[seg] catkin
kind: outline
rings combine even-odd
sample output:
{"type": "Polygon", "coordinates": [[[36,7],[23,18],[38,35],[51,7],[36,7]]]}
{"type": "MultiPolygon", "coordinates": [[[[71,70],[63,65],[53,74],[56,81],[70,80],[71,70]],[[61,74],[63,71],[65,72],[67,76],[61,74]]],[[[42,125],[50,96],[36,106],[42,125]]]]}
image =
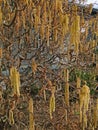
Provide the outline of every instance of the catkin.
{"type": "Polygon", "coordinates": [[[90,90],[88,86],[86,85],[84,85],[80,90],[79,96],[80,102],[80,123],[83,123],[83,127],[84,129],[87,128],[87,115],[86,114],[88,110],[88,108],[90,97],[90,90]]]}
{"type": "Polygon", "coordinates": [[[26,18],[26,14],[23,10],[22,13],[22,20],[23,26],[25,29],[26,18]]]}
{"type": "Polygon", "coordinates": [[[0,26],[2,23],[2,16],[1,5],[0,8],[0,26]]]}
{"type": "Polygon", "coordinates": [[[49,43],[50,31],[49,25],[47,25],[46,38],[47,42],[47,46],[49,46],[49,43]]]}
{"type": "Polygon", "coordinates": [[[66,82],[65,87],[65,102],[66,106],[69,106],[69,84],[70,83],[66,82]]]}
{"type": "Polygon", "coordinates": [[[43,11],[43,18],[44,24],[47,24],[47,13],[46,6],[46,2],[44,2],[43,11]]]}
{"type": "Polygon", "coordinates": [[[11,110],[9,110],[9,124],[12,125],[14,124],[14,120],[13,111],[11,110]]]}
{"type": "Polygon", "coordinates": [[[45,90],[43,91],[44,99],[46,102],[46,91],[45,90]]]}
{"type": "Polygon", "coordinates": [[[40,34],[42,41],[44,39],[45,35],[45,26],[43,20],[40,27],[40,34]]]}
{"type": "Polygon", "coordinates": [[[15,67],[11,67],[13,68],[10,68],[10,77],[11,83],[11,87],[13,87],[13,94],[18,96],[19,98],[20,94],[20,75],[18,71],[17,71],[15,67]]]}
{"type": "Polygon", "coordinates": [[[93,117],[94,123],[94,128],[97,128],[98,124],[98,99],[96,99],[96,103],[94,107],[93,117]]]}
{"type": "Polygon", "coordinates": [[[68,69],[64,69],[64,76],[65,82],[68,82],[69,80],[69,70],[68,69]]]}
{"type": "Polygon", "coordinates": [[[29,100],[29,109],[28,107],[29,111],[29,130],[34,130],[34,119],[33,106],[33,99],[31,97],[29,100]]]}
{"type": "Polygon", "coordinates": [[[2,58],[2,48],[0,48],[0,58],[2,58]]]}
{"type": "Polygon", "coordinates": [[[73,46],[74,44],[74,49],[77,56],[78,56],[79,50],[80,36],[80,16],[78,15],[74,15],[72,18],[73,21],[71,26],[70,33],[70,41],[73,46]]]}
{"type": "Polygon", "coordinates": [[[69,28],[69,19],[68,14],[65,14],[64,16],[63,23],[63,27],[62,25],[63,29],[63,35],[64,35],[68,32],[69,28]]]}
{"type": "Polygon", "coordinates": [[[37,65],[34,59],[32,59],[32,72],[35,74],[37,70],[37,65]]]}
{"type": "Polygon", "coordinates": [[[96,54],[96,70],[98,73],[98,54],[96,54]]]}
{"type": "Polygon", "coordinates": [[[55,94],[54,96],[55,92],[55,88],[53,86],[52,90],[51,94],[52,92],[50,99],[49,107],[50,113],[50,117],[52,120],[53,116],[53,112],[55,112],[55,94]]]}

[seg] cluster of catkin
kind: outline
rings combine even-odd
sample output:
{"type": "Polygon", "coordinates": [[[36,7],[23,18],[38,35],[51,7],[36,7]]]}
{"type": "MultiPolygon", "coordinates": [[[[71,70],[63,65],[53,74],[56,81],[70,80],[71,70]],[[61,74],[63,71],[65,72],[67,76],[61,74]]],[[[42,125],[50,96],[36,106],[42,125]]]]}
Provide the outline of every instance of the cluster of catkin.
{"type": "MultiPolygon", "coordinates": [[[[45,40],[47,44],[48,47],[50,44],[50,39],[51,33],[52,35],[53,33],[52,38],[56,43],[58,40],[58,36],[60,39],[60,43],[62,42],[63,44],[64,37],[68,31],[69,27],[68,28],[69,22],[69,17],[67,13],[65,14],[63,11],[63,0],[57,0],[51,1],[41,0],[38,2],[40,3],[36,5],[35,3],[31,4],[28,4],[32,2],[30,2],[27,1],[29,0],[26,0],[26,2],[28,6],[32,5],[32,7],[30,7],[32,12],[30,13],[32,14],[31,17],[32,25],[34,26],[35,32],[39,34],[42,40],[45,39],[45,40]]],[[[24,25],[26,18],[24,18],[26,14],[22,13],[22,18],[23,16],[22,22],[23,20],[23,25],[24,25]]]]}
{"type": "Polygon", "coordinates": [[[71,20],[72,20],[72,23],[70,27],[70,41],[73,46],[74,44],[74,49],[77,56],[79,52],[80,36],[80,17],[77,13],[77,7],[75,4],[73,7],[73,11],[74,13],[71,20]]]}
{"type": "Polygon", "coordinates": [[[84,85],[83,86],[80,90],[79,96],[80,102],[80,123],[84,124],[83,125],[83,130],[86,128],[87,128],[87,115],[88,109],[90,98],[90,89],[89,88],[86,84],[84,85]]]}
{"type": "Polygon", "coordinates": [[[13,95],[16,95],[18,98],[20,95],[20,75],[16,68],[15,67],[11,67],[10,70],[10,76],[11,86],[13,91],[13,95]]]}

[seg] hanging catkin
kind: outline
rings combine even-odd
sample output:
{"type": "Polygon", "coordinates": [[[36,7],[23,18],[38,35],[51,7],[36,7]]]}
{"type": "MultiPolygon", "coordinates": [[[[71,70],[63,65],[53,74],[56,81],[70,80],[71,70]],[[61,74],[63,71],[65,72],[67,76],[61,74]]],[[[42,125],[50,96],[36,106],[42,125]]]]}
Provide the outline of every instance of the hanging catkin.
{"type": "Polygon", "coordinates": [[[14,124],[14,120],[13,111],[11,110],[9,110],[9,124],[12,125],[14,124]]]}
{"type": "Polygon", "coordinates": [[[44,24],[47,24],[47,12],[46,7],[47,9],[46,4],[46,2],[44,2],[43,9],[43,18],[44,24]]]}
{"type": "Polygon", "coordinates": [[[98,126],[98,99],[96,99],[96,100],[93,112],[93,116],[94,128],[97,128],[98,126]]]}
{"type": "Polygon", "coordinates": [[[2,16],[1,5],[0,8],[0,26],[2,23],[2,16]]]}
{"type": "Polygon", "coordinates": [[[2,48],[0,48],[0,58],[2,58],[2,48]]]}
{"type": "Polygon", "coordinates": [[[65,102],[66,106],[69,106],[69,83],[67,81],[65,84],[65,102]]]}
{"type": "Polygon", "coordinates": [[[40,14],[41,16],[40,12],[41,14],[41,9],[40,4],[37,8],[37,13],[36,11],[37,14],[36,15],[38,18],[38,25],[41,23],[40,14]]]}
{"type": "Polygon", "coordinates": [[[46,34],[47,46],[49,46],[49,42],[50,32],[49,24],[48,26],[47,24],[46,31],[47,29],[46,34]]]}
{"type": "Polygon", "coordinates": [[[30,96],[29,103],[29,109],[28,107],[29,111],[29,130],[34,130],[34,118],[33,105],[33,100],[30,96]]]}
{"type": "Polygon", "coordinates": [[[98,54],[96,54],[96,71],[98,74],[98,54]]]}
{"type": "Polygon", "coordinates": [[[69,106],[69,81],[68,83],[69,79],[69,70],[68,69],[64,69],[64,73],[65,85],[65,102],[66,106],[69,106]]]}
{"type": "Polygon", "coordinates": [[[23,26],[25,29],[26,19],[26,15],[25,11],[22,11],[22,20],[23,26]]]}
{"type": "Polygon", "coordinates": [[[46,102],[46,90],[44,88],[43,95],[44,95],[44,99],[46,102]]]}
{"type": "Polygon", "coordinates": [[[69,25],[68,25],[69,23],[69,19],[68,14],[65,14],[64,17],[62,26],[63,28],[63,36],[67,34],[65,33],[67,33],[69,29],[69,25]]]}
{"type": "Polygon", "coordinates": [[[53,117],[53,112],[55,112],[55,94],[54,96],[55,92],[55,87],[53,87],[51,92],[50,103],[49,105],[50,115],[51,120],[53,117]]]}
{"type": "Polygon", "coordinates": [[[35,60],[33,58],[32,60],[32,70],[33,74],[35,74],[37,70],[37,64],[35,60]]]}
{"type": "Polygon", "coordinates": [[[75,6],[72,8],[74,9],[74,13],[71,19],[72,23],[70,27],[70,39],[71,45],[74,45],[74,49],[76,54],[76,56],[78,56],[79,50],[80,36],[80,17],[77,13],[77,7],[75,6]]]}
{"type": "Polygon", "coordinates": [[[41,23],[40,30],[40,34],[42,41],[45,37],[45,26],[43,21],[41,23]]]}
{"type": "Polygon", "coordinates": [[[64,69],[64,78],[65,82],[68,82],[69,80],[69,70],[68,69],[64,69]]]}
{"type": "Polygon", "coordinates": [[[90,89],[89,88],[86,84],[84,85],[83,86],[80,90],[79,98],[80,100],[80,123],[83,123],[83,129],[87,128],[87,115],[86,114],[88,110],[89,101],[90,97],[90,89]]]}
{"type": "Polygon", "coordinates": [[[20,94],[20,75],[16,68],[15,67],[11,67],[13,68],[10,68],[10,75],[11,85],[13,88],[13,94],[18,96],[19,98],[20,94]]]}

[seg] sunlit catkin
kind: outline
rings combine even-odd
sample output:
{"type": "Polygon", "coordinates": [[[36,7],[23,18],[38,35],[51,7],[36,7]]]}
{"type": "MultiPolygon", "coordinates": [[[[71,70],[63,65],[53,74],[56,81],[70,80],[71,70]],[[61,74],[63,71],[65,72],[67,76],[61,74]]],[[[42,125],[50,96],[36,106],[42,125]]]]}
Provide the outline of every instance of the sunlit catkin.
{"type": "Polygon", "coordinates": [[[80,104],[80,123],[83,123],[83,128],[87,128],[87,115],[86,114],[88,110],[88,108],[90,97],[90,89],[89,88],[86,84],[84,85],[83,86],[80,90],[79,96],[80,104]]]}
{"type": "Polygon", "coordinates": [[[49,42],[50,32],[49,24],[48,26],[47,24],[46,31],[47,29],[46,34],[47,46],[49,46],[49,42]]]}
{"type": "Polygon", "coordinates": [[[66,106],[69,106],[69,83],[67,81],[65,84],[65,102],[66,106]]]}
{"type": "Polygon", "coordinates": [[[55,112],[55,94],[54,96],[55,92],[55,87],[53,87],[51,93],[50,102],[49,106],[50,116],[51,120],[53,117],[53,112],[55,112]]]}
{"type": "Polygon", "coordinates": [[[74,49],[77,56],[78,56],[79,50],[80,36],[80,16],[76,14],[76,16],[75,14],[72,18],[72,22],[70,30],[70,39],[71,45],[74,45],[74,49]]]}
{"type": "Polygon", "coordinates": [[[2,48],[0,48],[0,58],[2,58],[2,48]]]}
{"type": "Polygon", "coordinates": [[[68,32],[69,28],[69,19],[68,14],[65,14],[64,16],[63,23],[62,28],[63,26],[63,35],[64,35],[68,32]]]}
{"type": "Polygon", "coordinates": [[[68,69],[64,69],[64,78],[65,82],[68,82],[69,80],[69,70],[68,69]]]}
{"type": "Polygon", "coordinates": [[[33,100],[30,96],[29,103],[29,109],[28,107],[29,111],[29,130],[34,130],[34,118],[33,105],[33,100]]]}
{"type": "Polygon", "coordinates": [[[2,16],[1,5],[0,8],[0,26],[2,23],[2,16]]]}
{"type": "Polygon", "coordinates": [[[11,67],[13,68],[10,68],[10,74],[11,86],[13,89],[13,94],[18,96],[19,98],[20,94],[20,75],[16,68],[15,67],[11,67]]]}
{"type": "Polygon", "coordinates": [[[43,91],[44,99],[46,102],[46,91],[45,90],[43,91]]]}

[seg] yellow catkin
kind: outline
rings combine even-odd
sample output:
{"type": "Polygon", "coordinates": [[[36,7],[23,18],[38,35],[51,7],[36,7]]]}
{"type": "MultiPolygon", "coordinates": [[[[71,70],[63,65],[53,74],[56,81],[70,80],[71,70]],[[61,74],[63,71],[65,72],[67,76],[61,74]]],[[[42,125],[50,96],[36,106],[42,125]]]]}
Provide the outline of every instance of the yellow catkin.
{"type": "Polygon", "coordinates": [[[51,94],[49,106],[50,116],[51,120],[53,117],[53,112],[55,112],[55,94],[54,96],[55,92],[55,86],[54,88],[53,86],[52,91],[51,93],[53,94],[51,94]]]}
{"type": "Polygon", "coordinates": [[[47,46],[49,46],[49,43],[50,31],[49,25],[47,25],[46,31],[47,29],[46,34],[47,46]]]}
{"type": "Polygon", "coordinates": [[[26,20],[26,16],[25,11],[22,11],[22,20],[23,26],[25,29],[26,20]]]}
{"type": "Polygon", "coordinates": [[[80,36],[80,16],[77,15],[75,21],[76,19],[75,24],[75,35],[76,33],[75,40],[75,49],[77,56],[79,52],[79,48],[80,36]]]}
{"type": "Polygon", "coordinates": [[[14,120],[13,111],[11,110],[9,110],[9,123],[10,125],[14,125],[14,120]]]}
{"type": "Polygon", "coordinates": [[[20,96],[20,75],[18,71],[16,74],[16,95],[20,96]]]}
{"type": "Polygon", "coordinates": [[[44,99],[46,102],[46,91],[45,90],[43,91],[44,99]]]}
{"type": "Polygon", "coordinates": [[[96,99],[96,102],[94,108],[93,116],[94,124],[94,128],[97,128],[98,126],[98,99],[96,99]]]}
{"type": "Polygon", "coordinates": [[[65,109],[65,117],[66,123],[68,119],[67,114],[67,109],[65,109]]]}
{"type": "Polygon", "coordinates": [[[89,12],[91,15],[93,5],[91,3],[89,6],[89,12]]]}
{"type": "Polygon", "coordinates": [[[96,70],[98,74],[98,54],[96,54],[96,70]]]}
{"type": "Polygon", "coordinates": [[[60,10],[63,14],[63,7],[62,0],[59,0],[58,2],[58,6],[59,12],[60,10]]]}
{"type": "Polygon", "coordinates": [[[37,10],[36,7],[33,11],[34,17],[34,22],[33,20],[34,24],[34,27],[36,32],[38,32],[39,19],[39,18],[37,14],[37,10]]]}
{"type": "Polygon", "coordinates": [[[40,34],[42,41],[45,37],[45,26],[43,20],[40,27],[40,34]]]}
{"type": "Polygon", "coordinates": [[[46,6],[46,2],[44,2],[43,11],[43,18],[44,24],[47,24],[47,13],[46,6]]]}
{"type": "Polygon", "coordinates": [[[1,5],[0,8],[0,26],[2,23],[2,16],[1,5]]]}
{"type": "Polygon", "coordinates": [[[18,96],[19,98],[20,94],[20,75],[16,68],[15,67],[11,67],[13,68],[10,68],[10,77],[11,83],[11,87],[13,87],[13,94],[18,96]]]}
{"type": "Polygon", "coordinates": [[[66,106],[69,106],[69,83],[67,81],[65,84],[65,102],[66,106]]]}
{"type": "Polygon", "coordinates": [[[34,59],[32,59],[32,72],[35,74],[37,70],[37,65],[34,59]]]}
{"type": "Polygon", "coordinates": [[[2,58],[2,48],[0,48],[0,58],[2,58]]]}
{"type": "Polygon", "coordinates": [[[64,76],[65,82],[68,82],[69,80],[69,70],[68,69],[64,69],[64,76]]]}
{"type": "Polygon", "coordinates": [[[80,102],[80,123],[83,123],[83,127],[84,129],[87,128],[87,115],[86,114],[88,110],[88,108],[90,97],[90,89],[89,88],[86,84],[84,85],[83,86],[80,90],[79,96],[80,102]]]}
{"type": "Polygon", "coordinates": [[[25,1],[28,7],[29,3],[29,0],[25,0],[25,1]]]}
{"type": "Polygon", "coordinates": [[[2,99],[2,95],[3,93],[1,87],[0,89],[0,102],[2,99]]]}
{"type": "Polygon", "coordinates": [[[37,10],[36,14],[37,12],[36,16],[38,17],[38,24],[42,23],[41,22],[40,16],[41,14],[41,7],[39,6],[38,5],[37,10]]]}
{"type": "Polygon", "coordinates": [[[67,33],[69,29],[69,24],[68,26],[69,22],[69,19],[68,14],[65,14],[64,16],[63,23],[62,28],[63,26],[63,35],[67,35],[65,34],[67,33]]]}
{"type": "Polygon", "coordinates": [[[70,27],[70,39],[71,45],[74,45],[74,49],[77,56],[78,56],[79,50],[80,36],[80,16],[76,14],[77,15],[73,15],[72,20],[73,21],[70,27]]]}
{"type": "Polygon", "coordinates": [[[28,107],[29,111],[29,130],[34,130],[34,118],[33,105],[33,100],[30,96],[29,103],[29,109],[28,107]]]}

